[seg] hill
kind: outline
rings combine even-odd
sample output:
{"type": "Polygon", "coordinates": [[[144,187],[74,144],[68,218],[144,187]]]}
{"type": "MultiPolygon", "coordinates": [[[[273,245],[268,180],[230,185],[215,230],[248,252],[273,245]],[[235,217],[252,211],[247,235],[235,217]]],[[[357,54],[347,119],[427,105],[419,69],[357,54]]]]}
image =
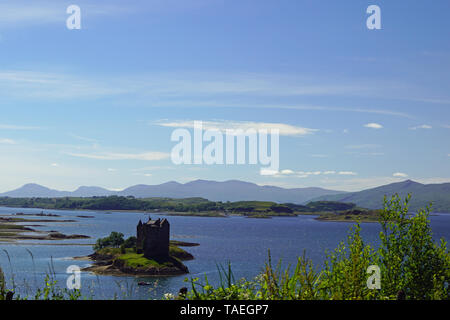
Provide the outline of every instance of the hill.
{"type": "Polygon", "coordinates": [[[374,209],[379,209],[383,207],[383,198],[385,195],[389,197],[397,192],[402,198],[406,197],[408,193],[412,194],[410,205],[411,211],[416,211],[427,206],[431,201],[433,204],[433,212],[450,212],[450,183],[438,184],[423,184],[415,182],[411,180],[407,180],[402,182],[390,184],[357,192],[343,194],[320,196],[313,201],[323,200],[327,201],[350,202],[362,207],[374,209]]]}

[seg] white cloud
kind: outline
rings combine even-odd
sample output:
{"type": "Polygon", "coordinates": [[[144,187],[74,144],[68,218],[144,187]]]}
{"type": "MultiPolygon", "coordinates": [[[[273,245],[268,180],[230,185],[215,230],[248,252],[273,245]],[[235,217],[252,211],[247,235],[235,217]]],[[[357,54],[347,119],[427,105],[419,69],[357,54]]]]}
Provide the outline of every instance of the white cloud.
{"type": "Polygon", "coordinates": [[[324,154],[312,154],[309,156],[316,158],[325,158],[329,157],[328,155],[324,154]]]}
{"type": "Polygon", "coordinates": [[[409,128],[412,130],[425,129],[432,129],[432,127],[433,126],[424,124],[422,125],[421,125],[409,128]]]}
{"type": "Polygon", "coordinates": [[[69,155],[77,157],[100,160],[148,160],[146,161],[162,160],[170,157],[169,153],[157,152],[147,152],[145,153],[104,153],[94,154],[72,153],[66,153],[69,155]]]}
{"type": "Polygon", "coordinates": [[[28,71],[0,70],[0,93],[2,98],[10,96],[15,98],[26,99],[31,99],[51,98],[57,99],[80,98],[92,97],[113,96],[133,92],[133,88],[128,85],[116,83],[110,79],[94,79],[78,78],[72,75],[59,74],[55,73],[28,71]]]}
{"type": "Polygon", "coordinates": [[[350,171],[341,171],[337,173],[340,175],[357,175],[357,173],[350,171]]]}
{"type": "Polygon", "coordinates": [[[137,168],[132,169],[130,170],[134,172],[151,171],[168,170],[173,170],[176,168],[172,166],[145,166],[147,167],[137,168]]]}
{"type": "Polygon", "coordinates": [[[397,172],[393,174],[393,177],[397,177],[404,178],[408,177],[408,175],[404,173],[398,172],[397,172]]]}
{"type": "Polygon", "coordinates": [[[260,175],[265,176],[275,176],[279,175],[279,171],[270,169],[261,168],[260,171],[260,175]]]}
{"type": "MultiPolygon", "coordinates": [[[[65,22],[68,16],[66,9],[70,3],[65,2],[45,1],[30,1],[16,0],[12,2],[0,4],[0,25],[4,28],[15,28],[23,26],[29,26],[51,24],[59,23],[65,28],[65,22]]],[[[134,11],[130,6],[120,6],[109,4],[97,4],[87,3],[83,0],[79,0],[75,3],[81,7],[82,18],[96,16],[107,16],[127,13],[134,11]]]]}
{"type": "Polygon", "coordinates": [[[359,145],[348,145],[344,147],[347,149],[370,149],[382,147],[380,145],[374,144],[361,144],[359,145]]]}
{"type": "Polygon", "coordinates": [[[13,145],[17,143],[14,140],[6,138],[0,138],[0,144],[4,144],[13,145]]]}
{"type": "MultiPolygon", "coordinates": [[[[240,129],[245,131],[249,129],[260,130],[269,130],[278,129],[281,136],[300,136],[312,134],[318,130],[280,123],[253,122],[251,121],[239,121],[221,120],[219,121],[202,121],[203,130],[218,130],[224,132],[227,130],[238,130],[240,129]]],[[[165,127],[180,128],[194,128],[194,121],[158,121],[153,123],[154,124],[165,127]]]]}
{"type": "Polygon", "coordinates": [[[118,170],[113,168],[108,168],[107,171],[110,172],[115,172],[118,170]]]}
{"type": "Polygon", "coordinates": [[[369,124],[365,124],[364,127],[374,129],[381,129],[384,127],[380,124],[376,123],[367,123],[369,124]]]}
{"type": "Polygon", "coordinates": [[[334,175],[341,175],[345,176],[352,175],[357,175],[357,173],[350,171],[340,171],[338,172],[334,170],[318,171],[296,171],[288,169],[280,170],[282,171],[277,171],[266,169],[261,169],[259,174],[266,176],[280,177],[285,176],[293,176],[297,178],[305,178],[313,176],[319,176],[323,175],[327,176],[334,175]]]}
{"type": "Polygon", "coordinates": [[[98,143],[98,140],[91,138],[80,136],[75,134],[69,133],[69,137],[70,136],[75,139],[82,141],[93,143],[98,143]]]}
{"type": "Polygon", "coordinates": [[[51,163],[51,166],[54,167],[59,167],[59,164],[57,163],[51,163]]]}
{"type": "Polygon", "coordinates": [[[425,178],[413,179],[417,182],[425,184],[437,184],[446,183],[450,183],[450,177],[446,178],[438,177],[432,177],[430,178],[425,178]]]}

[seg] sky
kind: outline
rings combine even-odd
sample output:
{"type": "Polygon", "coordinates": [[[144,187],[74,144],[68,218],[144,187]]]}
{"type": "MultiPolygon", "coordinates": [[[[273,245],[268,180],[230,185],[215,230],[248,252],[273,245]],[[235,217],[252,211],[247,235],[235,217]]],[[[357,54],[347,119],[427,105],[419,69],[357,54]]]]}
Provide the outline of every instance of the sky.
{"type": "Polygon", "coordinates": [[[354,191],[409,179],[424,183],[450,182],[450,21],[450,2],[446,0],[389,1],[279,0],[134,0],[124,1],[110,0],[32,1],[0,1],[0,193],[28,183],[37,183],[60,190],[74,190],[81,185],[96,186],[117,190],[136,184],[157,184],[169,181],[187,182],[198,179],[223,181],[233,179],[284,187],[320,187],[337,190],[354,191]],[[175,165],[169,156],[176,142],[171,141],[171,134],[178,128],[188,127],[195,120],[225,128],[281,128],[279,147],[279,172],[267,174],[259,164],[231,165],[175,165]],[[81,29],[69,30],[66,25],[68,6],[73,4],[81,8],[81,29]],[[369,30],[366,25],[369,5],[378,5],[381,10],[381,30],[369,30]]]}

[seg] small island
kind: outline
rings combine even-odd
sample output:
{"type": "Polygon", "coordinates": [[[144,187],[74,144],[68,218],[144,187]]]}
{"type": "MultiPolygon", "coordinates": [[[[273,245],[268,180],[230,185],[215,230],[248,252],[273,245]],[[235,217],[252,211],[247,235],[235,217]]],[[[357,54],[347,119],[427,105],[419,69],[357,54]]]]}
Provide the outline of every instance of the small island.
{"type": "MultiPolygon", "coordinates": [[[[0,242],[14,242],[18,240],[58,240],[81,239],[89,239],[89,236],[76,234],[70,235],[66,235],[54,230],[46,231],[41,231],[30,228],[41,226],[35,223],[59,222],[57,223],[75,222],[75,220],[65,220],[43,219],[31,219],[15,217],[0,217],[0,242]]],[[[15,214],[18,216],[25,216],[25,214],[15,214]]],[[[43,214],[39,214],[36,216],[48,216],[43,214]]]]}
{"type": "Polygon", "coordinates": [[[137,232],[136,237],[130,237],[125,240],[122,233],[112,232],[109,237],[98,239],[94,248],[95,252],[87,257],[79,257],[74,259],[81,260],[89,260],[94,261],[93,265],[82,270],[88,271],[98,274],[105,275],[128,276],[171,276],[189,273],[188,268],[181,262],[184,260],[191,260],[195,258],[186,251],[180,248],[180,246],[195,246],[199,244],[176,241],[170,241],[170,225],[167,219],[161,219],[153,220],[149,219],[146,223],[139,222],[137,226],[137,232]]]}

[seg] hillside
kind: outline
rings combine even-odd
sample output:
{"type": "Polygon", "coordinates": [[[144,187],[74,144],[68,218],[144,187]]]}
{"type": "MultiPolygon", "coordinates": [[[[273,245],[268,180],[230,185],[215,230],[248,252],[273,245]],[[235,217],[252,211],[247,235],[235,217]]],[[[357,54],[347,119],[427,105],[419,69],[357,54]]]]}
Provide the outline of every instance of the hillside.
{"type": "Polygon", "coordinates": [[[438,184],[421,184],[407,179],[406,181],[395,183],[361,191],[338,195],[330,195],[318,197],[314,201],[320,200],[344,202],[350,202],[362,207],[374,209],[379,209],[383,207],[383,198],[386,194],[389,197],[397,192],[402,198],[406,197],[409,192],[412,196],[410,204],[410,208],[412,211],[416,211],[427,206],[431,201],[433,204],[433,212],[450,212],[450,183],[438,184]]]}

